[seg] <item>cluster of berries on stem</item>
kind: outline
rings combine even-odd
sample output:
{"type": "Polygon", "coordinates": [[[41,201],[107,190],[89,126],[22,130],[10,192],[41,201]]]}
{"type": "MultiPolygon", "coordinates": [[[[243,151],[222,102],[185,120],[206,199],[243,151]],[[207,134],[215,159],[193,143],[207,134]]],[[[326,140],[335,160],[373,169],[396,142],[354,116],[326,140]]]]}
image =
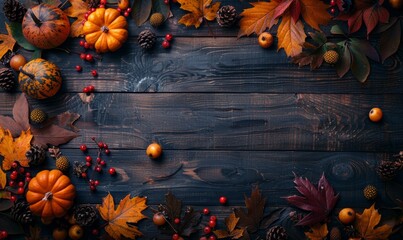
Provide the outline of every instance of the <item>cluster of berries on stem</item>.
{"type": "Polygon", "coordinates": [[[162,43],[162,47],[166,49],[170,48],[171,47],[171,43],[173,39],[173,35],[169,33],[167,34],[166,34],[164,39],[162,43]]]}
{"type": "Polygon", "coordinates": [[[82,93],[87,93],[88,94],[93,93],[95,91],[95,87],[92,85],[87,85],[89,86],[84,87],[82,91],[84,92],[82,93]]]}
{"type": "Polygon", "coordinates": [[[14,202],[17,200],[16,194],[17,195],[23,195],[27,186],[31,179],[31,173],[26,171],[24,167],[21,167],[17,161],[12,162],[12,168],[13,170],[10,175],[10,180],[8,183],[8,187],[5,189],[15,195],[11,195],[10,200],[14,202]]]}
{"type": "Polygon", "coordinates": [[[331,14],[335,14],[336,12],[336,4],[337,6],[336,0],[331,0],[330,3],[331,6],[330,11],[331,14]]]}

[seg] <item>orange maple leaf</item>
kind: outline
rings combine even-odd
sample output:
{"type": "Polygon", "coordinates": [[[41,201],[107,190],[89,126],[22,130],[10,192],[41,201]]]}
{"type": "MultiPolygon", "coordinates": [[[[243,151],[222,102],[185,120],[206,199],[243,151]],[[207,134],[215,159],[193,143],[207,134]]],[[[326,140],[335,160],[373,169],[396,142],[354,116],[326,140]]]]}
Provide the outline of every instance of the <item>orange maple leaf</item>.
{"type": "Polygon", "coordinates": [[[238,38],[245,35],[249,36],[253,33],[260,34],[268,28],[270,29],[273,25],[277,24],[278,20],[274,18],[275,10],[277,6],[278,6],[280,2],[274,0],[270,2],[260,2],[250,3],[254,8],[245,9],[240,15],[242,17],[240,21],[240,30],[238,34],[238,38]]]}
{"type": "Polygon", "coordinates": [[[136,197],[130,198],[130,194],[120,201],[119,204],[115,211],[115,206],[113,198],[111,194],[108,194],[103,200],[102,205],[97,207],[102,218],[106,221],[108,221],[108,225],[105,227],[105,231],[114,239],[118,240],[122,238],[122,236],[126,238],[135,239],[136,236],[142,236],[142,234],[137,227],[132,225],[132,223],[136,223],[142,219],[147,218],[141,212],[147,208],[146,202],[146,198],[136,197]],[[130,225],[127,223],[131,223],[130,225]]]}
{"type": "Polygon", "coordinates": [[[236,217],[235,213],[231,213],[226,219],[225,217],[225,225],[227,226],[227,230],[215,230],[214,233],[217,237],[218,239],[227,238],[235,239],[239,239],[244,236],[243,235],[245,230],[244,228],[236,228],[237,225],[240,218],[236,217]]]}
{"type": "Polygon", "coordinates": [[[7,183],[7,180],[6,175],[2,169],[0,167],[0,189],[4,189],[7,183]]]}
{"type": "Polygon", "coordinates": [[[328,231],[327,224],[321,224],[323,225],[317,224],[313,226],[312,226],[310,230],[311,231],[305,232],[306,237],[310,239],[311,240],[321,240],[326,239],[327,234],[328,236],[328,231]]]}
{"type": "Polygon", "coordinates": [[[12,51],[16,42],[16,41],[12,36],[9,26],[6,23],[6,27],[8,34],[0,34],[0,58],[2,58],[9,50],[12,51]]]}
{"type": "Polygon", "coordinates": [[[30,130],[22,131],[20,137],[13,139],[11,132],[0,127],[0,153],[4,158],[2,164],[3,170],[10,170],[11,166],[14,161],[18,161],[22,167],[29,167],[29,160],[25,157],[26,152],[30,149],[30,143],[33,137],[30,130]]]}
{"type": "Polygon", "coordinates": [[[301,0],[301,14],[306,23],[317,30],[320,31],[319,25],[327,25],[330,20],[331,20],[331,16],[327,11],[328,7],[330,6],[321,1],[315,0],[301,0]]]}
{"type": "Polygon", "coordinates": [[[283,47],[287,55],[292,57],[297,55],[302,52],[302,45],[305,41],[306,35],[304,31],[304,27],[301,21],[299,20],[296,22],[293,20],[290,13],[286,13],[283,17],[278,29],[277,35],[278,39],[278,50],[283,47]]]}
{"type": "Polygon", "coordinates": [[[191,26],[195,26],[196,29],[200,26],[204,19],[211,21],[215,19],[216,15],[221,3],[216,1],[213,5],[211,0],[177,0],[181,4],[180,8],[187,11],[192,12],[184,15],[178,22],[183,24],[188,27],[191,26]]]}
{"type": "Polygon", "coordinates": [[[71,25],[70,37],[79,37],[83,35],[83,21],[85,21],[84,15],[88,12],[89,8],[88,0],[82,1],[84,0],[69,0],[70,4],[71,2],[71,7],[68,8],[64,10],[65,14],[70,17],[73,18],[77,18],[71,25]]]}
{"type": "Polygon", "coordinates": [[[379,222],[380,224],[381,216],[376,208],[375,210],[374,203],[369,209],[365,209],[362,214],[356,214],[355,227],[360,234],[360,236],[366,240],[386,240],[392,232],[393,227],[386,224],[378,227],[379,222]]]}

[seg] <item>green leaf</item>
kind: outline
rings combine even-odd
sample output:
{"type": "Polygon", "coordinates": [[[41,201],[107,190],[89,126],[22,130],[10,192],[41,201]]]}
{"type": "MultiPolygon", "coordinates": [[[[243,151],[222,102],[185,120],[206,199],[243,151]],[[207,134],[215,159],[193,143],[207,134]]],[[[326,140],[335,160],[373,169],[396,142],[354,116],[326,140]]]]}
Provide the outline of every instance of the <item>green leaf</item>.
{"type": "Polygon", "coordinates": [[[349,50],[347,46],[346,45],[346,41],[343,41],[337,45],[341,45],[340,48],[341,57],[335,66],[336,70],[337,73],[340,78],[342,77],[349,71],[351,63],[351,55],[349,50]]]}
{"type": "Polygon", "coordinates": [[[401,28],[401,21],[399,20],[400,21],[395,21],[395,24],[394,24],[388,28],[388,29],[381,33],[379,41],[380,53],[382,63],[389,57],[391,56],[398,51],[401,40],[402,31],[401,28]]]}
{"type": "Polygon", "coordinates": [[[364,54],[371,59],[375,61],[379,62],[379,55],[375,48],[366,40],[363,40],[355,38],[350,38],[351,42],[350,46],[356,49],[357,49],[357,51],[362,53],[364,54]]]}
{"type": "Polygon", "coordinates": [[[11,22],[9,25],[13,38],[17,41],[18,45],[27,50],[32,51],[38,50],[38,48],[37,48],[28,42],[23,35],[22,31],[22,27],[21,23],[11,22]]]}
{"type": "Polygon", "coordinates": [[[164,3],[164,0],[152,0],[152,8],[154,13],[158,13],[156,12],[163,14],[165,20],[171,16],[170,5],[164,3]]]}
{"type": "Polygon", "coordinates": [[[353,46],[349,46],[349,48],[351,55],[351,60],[352,58],[351,65],[351,70],[356,79],[362,83],[364,83],[367,79],[369,75],[370,71],[370,65],[368,60],[365,54],[358,49],[354,48],[353,46]]]}
{"type": "Polygon", "coordinates": [[[150,15],[152,7],[152,1],[150,0],[135,0],[132,7],[132,16],[137,26],[140,26],[145,23],[150,15]]]}
{"type": "Polygon", "coordinates": [[[8,215],[9,214],[0,213],[0,225],[2,229],[6,229],[9,235],[11,235],[24,234],[24,231],[21,225],[8,215]]]}
{"type": "Polygon", "coordinates": [[[327,42],[327,38],[325,34],[322,32],[309,32],[308,34],[310,35],[313,40],[314,41],[320,45],[322,45],[326,43],[327,42]]]}
{"type": "Polygon", "coordinates": [[[333,27],[332,25],[331,32],[332,34],[339,35],[345,35],[344,31],[343,31],[339,25],[334,25],[333,27]]]}

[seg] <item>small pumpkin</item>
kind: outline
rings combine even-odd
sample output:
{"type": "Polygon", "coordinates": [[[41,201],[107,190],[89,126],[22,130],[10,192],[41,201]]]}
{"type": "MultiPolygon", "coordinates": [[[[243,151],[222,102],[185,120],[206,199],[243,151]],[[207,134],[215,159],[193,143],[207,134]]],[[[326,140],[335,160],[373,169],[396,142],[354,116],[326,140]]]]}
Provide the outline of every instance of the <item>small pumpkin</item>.
{"type": "Polygon", "coordinates": [[[53,96],[58,92],[61,87],[62,81],[61,73],[59,69],[55,64],[43,59],[39,58],[30,61],[22,67],[20,67],[19,82],[21,90],[29,96],[33,98],[40,99],[44,99],[53,96]]]}
{"type": "Polygon", "coordinates": [[[89,44],[94,46],[97,52],[102,52],[100,53],[111,51],[111,52],[115,51],[121,47],[128,37],[127,25],[128,25],[125,17],[121,16],[119,11],[115,9],[111,8],[106,9],[104,8],[98,8],[88,16],[88,20],[84,24],[83,28],[83,32],[85,35],[85,39],[89,44]]]}
{"type": "Polygon", "coordinates": [[[28,9],[23,19],[22,26],[22,31],[25,38],[33,45],[39,48],[44,49],[49,49],[54,48],[62,44],[66,40],[70,33],[70,23],[67,16],[60,8],[46,4],[42,3],[30,9],[28,9]]]}
{"type": "Polygon", "coordinates": [[[71,182],[69,177],[68,177],[58,170],[43,170],[36,175],[29,183],[26,195],[27,202],[29,203],[32,213],[45,219],[49,219],[64,216],[72,206],[76,193],[75,187],[71,182]]]}

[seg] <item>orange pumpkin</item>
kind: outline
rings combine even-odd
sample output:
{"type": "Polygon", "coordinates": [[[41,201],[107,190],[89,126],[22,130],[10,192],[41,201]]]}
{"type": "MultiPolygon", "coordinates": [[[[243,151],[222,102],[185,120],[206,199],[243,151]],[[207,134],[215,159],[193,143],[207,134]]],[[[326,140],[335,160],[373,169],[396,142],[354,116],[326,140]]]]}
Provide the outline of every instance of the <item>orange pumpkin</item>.
{"type": "Polygon", "coordinates": [[[60,170],[43,170],[36,175],[29,183],[26,195],[27,202],[30,204],[30,209],[33,214],[40,216],[45,219],[50,219],[56,217],[63,217],[72,206],[76,193],[75,187],[71,182],[69,177],[65,176],[60,170]]]}
{"type": "Polygon", "coordinates": [[[121,16],[119,11],[115,9],[111,8],[106,9],[104,8],[98,8],[88,16],[88,20],[84,23],[83,30],[84,35],[85,33],[85,38],[88,43],[94,46],[97,51],[101,53],[111,51],[111,52],[115,51],[121,47],[128,37],[127,25],[128,25],[125,17],[121,16]]]}
{"type": "Polygon", "coordinates": [[[62,44],[66,40],[70,33],[70,24],[67,16],[60,8],[46,4],[40,4],[28,10],[25,15],[23,19],[22,26],[22,31],[25,38],[33,45],[39,48],[44,49],[49,49],[54,48],[62,44]]]}

